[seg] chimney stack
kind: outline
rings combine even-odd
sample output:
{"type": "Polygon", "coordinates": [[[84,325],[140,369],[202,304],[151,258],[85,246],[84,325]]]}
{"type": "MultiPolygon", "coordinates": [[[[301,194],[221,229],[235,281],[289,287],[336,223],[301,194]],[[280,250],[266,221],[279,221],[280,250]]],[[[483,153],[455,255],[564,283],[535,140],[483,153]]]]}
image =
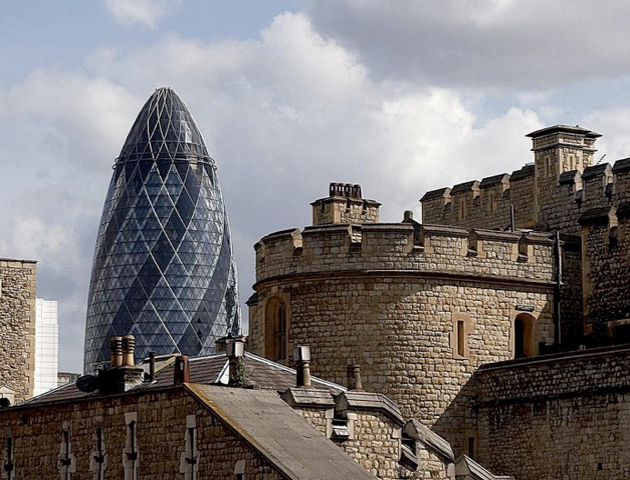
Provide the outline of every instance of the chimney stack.
{"type": "Polygon", "coordinates": [[[175,361],[174,374],[174,384],[179,384],[186,383],[190,382],[189,361],[189,356],[181,355],[176,357],[175,361]]]}
{"type": "Polygon", "coordinates": [[[244,337],[240,336],[241,337],[228,337],[226,340],[226,353],[229,363],[229,386],[243,386],[245,379],[241,378],[241,374],[240,370],[244,369],[243,359],[245,351],[245,344],[244,337]]]}
{"type": "Polygon", "coordinates": [[[360,366],[356,364],[347,366],[348,386],[349,390],[359,391],[363,391],[363,388],[361,378],[360,366]]]}
{"type": "Polygon", "coordinates": [[[124,392],[142,383],[144,378],[144,369],[135,366],[134,355],[135,357],[135,339],[133,335],[128,335],[124,336],[115,336],[110,339],[111,356],[110,367],[112,368],[99,370],[97,379],[99,391],[103,394],[108,394],[124,392]]]}
{"type": "Polygon", "coordinates": [[[294,360],[297,365],[296,371],[297,373],[297,387],[311,387],[310,364],[311,356],[310,354],[310,346],[298,346],[294,348],[294,360]]]}

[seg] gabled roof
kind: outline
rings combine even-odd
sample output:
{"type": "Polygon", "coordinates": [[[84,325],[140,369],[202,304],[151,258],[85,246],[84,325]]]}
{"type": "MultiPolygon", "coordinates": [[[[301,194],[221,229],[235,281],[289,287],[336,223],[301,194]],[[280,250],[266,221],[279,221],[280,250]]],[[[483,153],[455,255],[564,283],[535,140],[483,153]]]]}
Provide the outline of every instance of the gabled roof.
{"type": "Polygon", "coordinates": [[[376,478],[364,469],[341,449],[317,430],[272,391],[229,388],[197,384],[187,384],[186,388],[204,405],[221,418],[235,433],[266,458],[289,479],[302,480],[334,480],[343,479],[372,480],[376,478]]]}

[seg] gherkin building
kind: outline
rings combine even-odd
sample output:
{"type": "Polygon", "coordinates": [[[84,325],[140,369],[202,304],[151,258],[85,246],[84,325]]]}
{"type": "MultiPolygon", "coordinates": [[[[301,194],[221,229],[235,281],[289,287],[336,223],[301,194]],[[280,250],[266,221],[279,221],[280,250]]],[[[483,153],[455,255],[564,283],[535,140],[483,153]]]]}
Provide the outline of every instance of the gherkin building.
{"type": "Polygon", "coordinates": [[[191,356],[212,353],[218,337],[240,334],[240,321],[235,263],[233,259],[228,222],[214,161],[209,155],[202,136],[187,107],[171,88],[159,88],[148,100],[137,117],[114,165],[114,170],[105,201],[96,243],[88,300],[84,356],[84,371],[90,373],[110,359],[110,337],[117,335],[133,334],[136,339],[136,359],[145,358],[151,350],[160,354],[180,353],[191,356]]]}

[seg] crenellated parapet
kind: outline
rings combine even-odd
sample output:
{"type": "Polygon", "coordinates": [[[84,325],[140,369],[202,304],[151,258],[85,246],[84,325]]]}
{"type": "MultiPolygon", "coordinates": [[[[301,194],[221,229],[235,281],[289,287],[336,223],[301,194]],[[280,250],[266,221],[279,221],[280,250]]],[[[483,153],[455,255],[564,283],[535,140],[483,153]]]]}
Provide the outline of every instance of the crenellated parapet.
{"type": "Polygon", "coordinates": [[[280,231],[266,236],[255,245],[258,282],[294,275],[315,274],[345,274],[360,271],[393,271],[400,273],[454,275],[463,275],[477,278],[488,277],[510,277],[521,281],[544,282],[553,282],[553,242],[548,234],[494,231],[481,229],[465,229],[457,227],[422,225],[412,221],[408,223],[386,223],[355,225],[338,224],[280,231]]]}
{"type": "Polygon", "coordinates": [[[504,173],[484,178],[480,181],[472,181],[427,192],[421,199],[422,207],[423,223],[453,225],[468,227],[481,227],[491,229],[508,229],[511,225],[512,205],[515,218],[515,224],[517,228],[530,228],[534,226],[534,203],[532,193],[534,186],[534,170],[533,165],[528,165],[510,174],[504,173]]]}
{"type": "Polygon", "coordinates": [[[630,159],[622,159],[612,165],[605,163],[584,167],[582,171],[576,169],[566,171],[558,176],[553,193],[546,196],[547,204],[541,204],[541,197],[536,195],[536,186],[534,165],[528,165],[510,175],[502,174],[484,178],[480,181],[473,181],[428,192],[421,198],[424,223],[454,225],[465,227],[481,227],[491,229],[508,229],[511,225],[510,211],[513,207],[515,229],[532,228],[543,230],[559,230],[563,233],[580,234],[580,218],[590,210],[630,202],[630,159]],[[536,214],[536,208],[545,210],[547,224],[542,226],[536,214]]]}

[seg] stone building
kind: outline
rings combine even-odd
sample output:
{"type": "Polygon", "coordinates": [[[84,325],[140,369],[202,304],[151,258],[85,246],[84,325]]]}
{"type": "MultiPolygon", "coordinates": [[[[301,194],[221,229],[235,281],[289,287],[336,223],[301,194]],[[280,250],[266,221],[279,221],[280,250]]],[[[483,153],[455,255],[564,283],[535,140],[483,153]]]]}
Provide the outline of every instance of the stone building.
{"type": "Polygon", "coordinates": [[[358,185],[332,184],[328,196],[313,203],[313,226],[269,234],[256,244],[256,283],[249,301],[251,351],[290,365],[292,345],[309,344],[315,353],[313,372],[323,378],[340,382],[344,363],[360,363],[366,388],[386,394],[401,406],[402,412],[446,439],[457,454],[466,453],[497,473],[524,479],[561,478],[628,478],[630,465],[625,434],[630,425],[627,343],[630,320],[630,274],[630,159],[619,160],[615,165],[594,164],[595,142],[600,135],[582,127],[558,125],[531,133],[535,161],[516,171],[429,192],[422,197],[423,222],[417,223],[408,212],[400,224],[379,223],[378,202],[363,199],[358,185]]]}
{"type": "Polygon", "coordinates": [[[4,397],[11,403],[29,398],[33,394],[35,361],[36,269],[36,261],[0,258],[0,403],[4,397]]]}
{"type": "Polygon", "coordinates": [[[183,356],[154,357],[145,365],[134,365],[131,337],[118,337],[114,342],[111,367],[17,405],[0,410],[0,430],[3,434],[0,477],[8,479],[167,479],[334,480],[339,479],[436,479],[487,480],[500,479],[467,456],[455,457],[448,443],[417,422],[404,420],[398,407],[384,395],[362,390],[359,368],[350,368],[350,388],[309,376],[307,348],[300,347],[302,358],[296,371],[248,353],[239,354],[239,340],[228,343],[229,356],[223,353],[189,359],[183,356]]]}

